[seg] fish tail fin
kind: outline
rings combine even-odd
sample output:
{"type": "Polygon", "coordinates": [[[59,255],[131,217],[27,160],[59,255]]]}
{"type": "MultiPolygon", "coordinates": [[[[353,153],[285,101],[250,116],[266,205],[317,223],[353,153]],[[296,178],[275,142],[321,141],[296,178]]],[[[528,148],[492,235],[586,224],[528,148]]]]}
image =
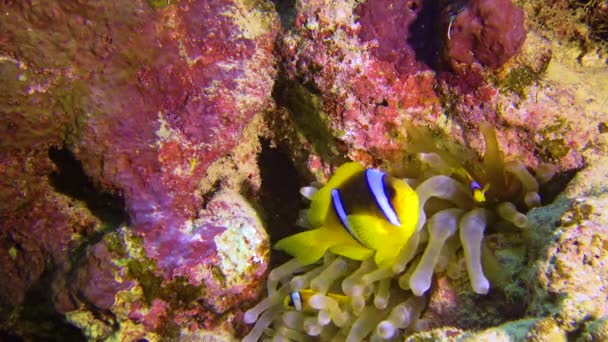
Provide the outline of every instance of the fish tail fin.
{"type": "Polygon", "coordinates": [[[295,257],[303,265],[308,265],[313,263],[322,258],[326,251],[330,246],[332,240],[327,238],[327,229],[323,227],[320,228],[296,234],[282,239],[275,244],[274,249],[281,250],[295,257]]]}

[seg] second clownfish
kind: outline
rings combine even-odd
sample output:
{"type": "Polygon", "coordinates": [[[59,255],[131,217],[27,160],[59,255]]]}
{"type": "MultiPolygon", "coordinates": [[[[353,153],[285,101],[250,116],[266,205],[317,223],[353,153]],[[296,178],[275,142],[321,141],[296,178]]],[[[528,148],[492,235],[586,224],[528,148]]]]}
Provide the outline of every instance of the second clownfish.
{"type": "Polygon", "coordinates": [[[374,255],[375,263],[380,267],[389,266],[394,262],[400,251],[414,232],[418,219],[419,203],[417,193],[403,180],[392,177],[376,169],[365,169],[355,161],[340,166],[326,185],[313,195],[307,218],[312,227],[317,228],[282,239],[275,245],[276,249],[282,250],[295,257],[304,265],[312,264],[320,259],[327,250],[335,254],[356,260],[364,260],[374,255]]]}
{"type": "MultiPolygon", "coordinates": [[[[284,298],[283,303],[284,308],[292,310],[301,312],[302,311],[306,312],[315,311],[311,307],[309,303],[310,298],[314,295],[318,293],[311,289],[303,289],[292,292],[284,298]]],[[[350,302],[350,297],[345,295],[330,293],[323,294],[335,301],[340,305],[343,305],[350,302]]]]}
{"type": "Polygon", "coordinates": [[[476,181],[467,170],[461,167],[454,171],[453,175],[458,177],[469,186],[470,193],[472,197],[476,204],[482,204],[486,202],[486,194],[489,189],[489,183],[482,187],[479,182],[476,181]]]}

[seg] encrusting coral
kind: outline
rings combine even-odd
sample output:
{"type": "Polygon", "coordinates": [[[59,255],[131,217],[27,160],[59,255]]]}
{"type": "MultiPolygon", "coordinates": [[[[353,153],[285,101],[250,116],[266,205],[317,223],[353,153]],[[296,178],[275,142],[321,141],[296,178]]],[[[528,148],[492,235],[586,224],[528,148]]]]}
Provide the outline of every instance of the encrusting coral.
{"type": "MultiPolygon", "coordinates": [[[[394,262],[390,266],[378,267],[372,257],[359,262],[327,252],[319,263],[304,266],[295,258],[272,270],[268,276],[267,297],[244,314],[244,321],[256,324],[243,341],[305,341],[317,338],[323,341],[350,341],[395,339],[425,328],[425,323],[417,321],[427,304],[426,294],[431,287],[433,273],[445,272],[451,277],[458,277],[460,272],[453,270],[464,263],[472,289],[476,294],[486,295],[493,286],[505,286],[504,281],[491,278],[499,264],[486,261],[495,258],[483,242],[487,230],[506,229],[516,233],[527,227],[527,218],[522,212],[540,203],[539,184],[548,181],[557,170],[545,164],[532,175],[521,162],[513,161],[505,162],[493,129],[488,123],[482,123],[480,129],[484,137],[486,148],[480,170],[467,171],[458,158],[436,146],[423,130],[408,128],[411,148],[418,156],[418,177],[405,179],[418,195],[420,217],[414,233],[403,247],[394,262]]],[[[303,187],[300,194],[310,199],[317,192],[315,187],[303,187]]],[[[297,224],[307,228],[311,226],[303,214],[297,224]]]]}

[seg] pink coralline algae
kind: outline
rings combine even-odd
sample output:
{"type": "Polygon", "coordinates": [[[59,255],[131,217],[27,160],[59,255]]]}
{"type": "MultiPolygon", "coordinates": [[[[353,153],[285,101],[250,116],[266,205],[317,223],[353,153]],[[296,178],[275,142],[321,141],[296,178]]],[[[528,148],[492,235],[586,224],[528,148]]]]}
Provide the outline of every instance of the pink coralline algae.
{"type": "MultiPolygon", "coordinates": [[[[495,2],[502,12],[487,9],[493,2],[449,2],[443,7],[436,3],[419,1],[403,2],[384,0],[333,3],[317,0],[299,4],[293,28],[282,37],[279,49],[288,82],[303,82],[309,92],[297,91],[286,95],[301,99],[292,102],[296,105],[313,98],[316,107],[305,115],[321,123],[328,132],[324,139],[333,142],[337,149],[310,149],[299,141],[292,143],[299,155],[310,155],[309,162],[316,158],[328,161],[346,157],[366,163],[393,165],[405,157],[408,136],[404,133],[403,122],[432,127],[442,144],[458,143],[467,145],[480,154],[484,148],[477,125],[484,120],[494,127],[507,157],[520,156],[526,165],[533,168],[543,162],[550,162],[565,170],[581,167],[583,162],[580,150],[592,138],[593,112],[579,107],[582,102],[576,101],[577,109],[559,104],[577,96],[570,86],[553,88],[540,81],[545,73],[561,67],[549,43],[534,33],[529,34],[523,31],[523,10],[508,1],[495,2]],[[446,51],[452,42],[468,37],[484,60],[448,63],[446,51]],[[540,95],[533,98],[526,96],[526,87],[540,95]],[[468,24],[475,24],[478,31],[466,31],[468,24]],[[572,120],[576,113],[583,113],[584,118],[572,120]],[[471,23],[463,22],[465,15],[474,19],[471,23]],[[460,28],[468,35],[458,37],[460,28]],[[510,57],[513,63],[502,64],[510,57]],[[559,99],[551,102],[556,95],[559,99]]],[[[285,108],[294,117],[302,115],[302,106],[286,104],[285,108]]],[[[315,131],[303,133],[311,136],[320,131],[315,125],[315,131]]]]}
{"type": "Polygon", "coordinates": [[[0,274],[3,280],[0,295],[0,308],[12,307],[22,302],[30,285],[38,280],[49,264],[62,261],[66,256],[66,251],[72,242],[73,237],[82,234],[89,234],[98,229],[100,221],[91,214],[83,203],[56,192],[49,183],[47,178],[55,169],[46,152],[34,150],[30,152],[6,149],[0,155],[0,169],[3,176],[0,182],[0,237],[2,244],[0,250],[0,274]]]}
{"type": "MultiPolygon", "coordinates": [[[[400,152],[406,143],[402,123],[406,121],[435,128],[439,119],[445,117],[458,123],[443,128],[445,134],[461,142],[467,141],[480,153],[479,132],[470,122],[487,121],[497,128],[499,136],[515,132],[503,132],[502,120],[496,113],[498,88],[491,83],[491,73],[479,63],[453,70],[443,58],[446,46],[460,36],[453,32],[448,36],[448,23],[455,18],[453,25],[461,25],[460,17],[472,13],[481,15],[476,21],[485,23],[477,26],[483,39],[491,32],[491,39],[498,39],[499,34],[513,40],[505,54],[499,57],[501,64],[521,48],[526,33],[518,26],[509,26],[515,19],[502,23],[503,14],[488,10],[485,3],[410,1],[370,0],[363,2],[343,2],[339,4],[319,0],[299,4],[294,29],[283,37],[280,52],[285,62],[286,73],[289,78],[303,81],[318,91],[321,105],[321,121],[326,113],[332,135],[342,143],[350,158],[367,163],[393,162],[403,157],[400,152]]],[[[500,2],[501,6],[512,11],[507,18],[523,16],[521,10],[509,3],[500,2]]],[[[479,53],[485,57],[483,62],[498,66],[489,52],[479,53]]],[[[537,161],[530,157],[526,162],[534,165],[537,161]]],[[[319,157],[330,159],[334,157],[326,154],[319,157]]],[[[500,52],[489,46],[487,51],[500,52]]],[[[298,113],[299,108],[292,108],[293,113],[298,113]]],[[[480,48],[487,45],[482,39],[480,48]]]]}
{"type": "MultiPolygon", "coordinates": [[[[92,340],[234,339],[246,335],[243,313],[259,296],[269,266],[269,242],[257,209],[266,210],[270,234],[274,225],[288,232],[297,216],[297,189],[282,197],[305,173],[319,181],[347,159],[377,166],[400,176],[408,176],[411,155],[432,145],[462,158],[462,166],[477,166],[485,144],[479,129],[481,121],[492,127],[506,160],[519,159],[528,170],[550,161],[556,171],[579,170],[605,137],[602,77],[595,76],[605,63],[581,77],[571,52],[555,49],[545,32],[524,31],[524,12],[508,0],[400,1],[395,0],[291,1],[202,0],[93,2],[52,0],[44,2],[4,1],[0,28],[0,206],[0,331],[28,339],[52,336],[56,326],[66,326],[92,340]],[[275,162],[283,157],[264,158],[265,150],[287,151],[286,166],[275,162]],[[270,167],[281,181],[261,183],[270,167]],[[44,317],[28,303],[43,301],[40,306],[53,317],[44,317]],[[412,141],[418,132],[428,133],[431,142],[412,141]]],[[[481,317],[496,302],[491,298],[478,308],[470,293],[459,294],[466,284],[452,284],[440,275],[421,323],[455,324],[461,327],[489,326],[510,317],[521,316],[522,306],[500,307],[481,317]]],[[[534,285],[546,293],[581,285],[571,277],[559,275],[585,262],[570,256],[581,242],[599,251],[580,256],[592,260],[606,248],[595,227],[565,233],[550,252],[565,251],[567,261],[537,270],[548,281],[534,285]]],[[[519,243],[506,238],[486,239],[488,249],[502,262],[512,257],[501,252],[519,243]]],[[[532,5],[524,6],[526,21],[536,14],[532,5]]],[[[565,322],[570,316],[571,305],[559,312],[565,322]]],[[[523,298],[508,288],[505,299],[523,298]]]]}
{"type": "Polygon", "coordinates": [[[91,248],[81,262],[67,278],[57,278],[54,284],[54,297],[55,307],[61,312],[68,312],[77,308],[79,303],[77,297],[83,303],[87,303],[97,308],[104,310],[109,310],[115,302],[115,294],[119,291],[126,290],[132,287],[136,283],[124,279],[126,272],[112,262],[112,256],[109,251],[106,242],[102,241],[91,248]]]}
{"type": "Polygon", "coordinates": [[[449,18],[454,21],[448,24],[448,31],[447,48],[449,57],[453,63],[463,63],[469,65],[476,61],[491,68],[498,68],[519,51],[525,41],[526,33],[524,26],[524,11],[509,0],[470,0],[460,14],[453,14],[455,19],[449,18]]]}
{"type": "Polygon", "coordinates": [[[421,61],[416,59],[416,52],[412,44],[412,40],[424,40],[433,41],[434,37],[428,36],[413,37],[412,28],[423,5],[422,0],[405,1],[367,0],[356,9],[361,28],[359,34],[360,39],[365,42],[374,41],[375,45],[372,52],[378,59],[389,62],[394,65],[396,70],[403,73],[412,72],[422,69],[429,68],[421,61]]]}
{"type": "MultiPolygon", "coordinates": [[[[55,307],[87,332],[82,317],[94,317],[77,310],[85,307],[117,313],[130,301],[117,295],[146,288],[144,306],[155,312],[161,310],[153,290],[176,283],[200,289],[208,287],[204,307],[194,305],[198,324],[211,329],[221,313],[230,312],[239,303],[254,297],[268,259],[260,255],[265,234],[254,210],[245,210],[245,201],[239,195],[209,203],[219,186],[213,183],[236,174],[245,179],[251,196],[259,186],[259,175],[254,167],[258,135],[245,132],[260,130],[259,114],[273,107],[271,92],[275,76],[273,42],[279,22],[270,2],[218,1],[169,1],[167,6],[152,8],[152,2],[85,3],[78,1],[52,1],[43,5],[7,1],[2,6],[0,69],[3,79],[0,124],[0,197],[0,271],[4,280],[0,286],[1,300],[3,328],[11,310],[23,302],[26,292],[46,271],[53,276],[55,307]],[[103,236],[117,229],[118,223],[99,215],[87,199],[71,195],[75,192],[102,192],[124,204],[128,234],[119,234],[111,244],[103,236]],[[52,149],[66,151],[89,179],[86,189],[65,190],[51,179],[64,166],[48,156],[52,149]],[[137,257],[149,272],[138,272],[118,260],[125,256],[116,246],[135,242],[142,248],[137,257]],[[235,168],[226,167],[212,174],[209,166],[220,161],[235,168]],[[230,255],[250,257],[245,264],[229,259],[230,255]]],[[[145,326],[161,331],[190,304],[164,297],[173,314],[145,326]]],[[[69,184],[72,179],[67,174],[58,183],[69,184]]]]}
{"type": "MultiPolygon", "coordinates": [[[[86,172],[107,187],[123,192],[134,228],[144,235],[144,242],[151,257],[157,260],[159,269],[170,275],[179,259],[181,264],[196,265],[206,258],[205,249],[188,234],[183,234],[180,229],[187,221],[196,217],[198,208],[203,206],[203,197],[194,190],[210,164],[233,149],[242,137],[243,130],[257,112],[271,105],[269,96],[272,84],[272,59],[269,54],[272,44],[268,32],[252,38],[235,23],[235,18],[224,14],[234,12],[235,16],[243,15],[244,8],[239,8],[228,1],[200,2],[180,3],[170,6],[141,28],[143,35],[148,30],[157,35],[158,46],[137,47],[142,59],[155,57],[128,79],[117,78],[111,82],[92,79],[92,93],[101,95],[95,99],[106,113],[90,117],[81,132],[77,155],[82,161],[86,172]]],[[[209,238],[218,233],[210,231],[209,238]]],[[[108,77],[100,74],[92,77],[108,77]]]]}

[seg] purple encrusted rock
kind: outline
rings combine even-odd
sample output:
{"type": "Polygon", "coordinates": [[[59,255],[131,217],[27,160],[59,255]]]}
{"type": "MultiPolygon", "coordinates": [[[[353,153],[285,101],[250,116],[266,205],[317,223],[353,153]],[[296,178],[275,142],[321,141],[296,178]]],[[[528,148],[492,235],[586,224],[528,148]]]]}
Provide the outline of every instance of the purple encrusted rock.
{"type": "Polygon", "coordinates": [[[462,12],[456,16],[454,21],[449,29],[449,37],[447,41],[447,48],[449,57],[452,63],[459,63],[470,64],[477,62],[494,69],[500,67],[520,50],[526,38],[526,32],[524,26],[524,13],[522,9],[513,4],[511,0],[470,0],[462,12]]]}

